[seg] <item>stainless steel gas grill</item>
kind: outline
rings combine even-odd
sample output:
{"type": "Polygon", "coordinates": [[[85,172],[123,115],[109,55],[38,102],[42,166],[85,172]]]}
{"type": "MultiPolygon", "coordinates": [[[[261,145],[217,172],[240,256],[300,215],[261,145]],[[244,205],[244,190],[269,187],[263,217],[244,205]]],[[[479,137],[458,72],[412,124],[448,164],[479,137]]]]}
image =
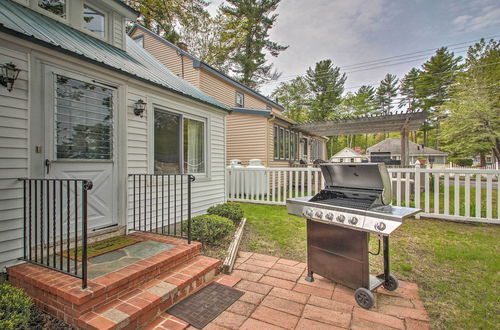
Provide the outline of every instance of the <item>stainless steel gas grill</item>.
{"type": "Polygon", "coordinates": [[[392,197],[390,177],[384,164],[372,163],[337,163],[335,164],[322,164],[321,168],[325,182],[325,188],[314,196],[292,198],[287,200],[288,213],[306,217],[307,221],[308,271],[307,281],[314,281],[313,273],[315,273],[354,289],[356,300],[361,307],[368,309],[373,306],[374,298],[372,291],[382,285],[389,290],[395,290],[398,286],[397,278],[389,273],[389,235],[402,224],[404,219],[418,213],[420,209],[390,206],[392,197]],[[380,251],[380,240],[383,240],[384,273],[377,276],[369,275],[369,254],[379,255],[380,251]],[[379,242],[377,254],[368,251],[369,233],[378,234],[379,242]]]}

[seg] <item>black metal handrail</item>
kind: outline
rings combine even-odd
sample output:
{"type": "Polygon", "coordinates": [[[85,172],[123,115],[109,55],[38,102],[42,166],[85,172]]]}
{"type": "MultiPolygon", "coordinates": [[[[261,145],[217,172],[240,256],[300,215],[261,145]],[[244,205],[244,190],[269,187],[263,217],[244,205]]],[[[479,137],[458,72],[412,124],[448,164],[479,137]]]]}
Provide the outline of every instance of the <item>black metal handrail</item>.
{"type": "Polygon", "coordinates": [[[129,180],[132,190],[132,213],[133,223],[132,230],[137,231],[148,232],[187,239],[189,245],[191,242],[191,200],[192,189],[191,185],[195,178],[193,174],[129,174],[129,180]],[[187,223],[186,227],[183,223],[187,223]]]}
{"type": "Polygon", "coordinates": [[[88,221],[87,216],[88,192],[92,187],[92,181],[84,179],[43,179],[19,178],[23,183],[23,256],[22,260],[60,272],[82,279],[82,289],[87,288],[87,239],[88,221]],[[82,251],[80,261],[78,257],[78,249],[82,251]],[[70,256],[71,247],[75,255],[70,256]]]}

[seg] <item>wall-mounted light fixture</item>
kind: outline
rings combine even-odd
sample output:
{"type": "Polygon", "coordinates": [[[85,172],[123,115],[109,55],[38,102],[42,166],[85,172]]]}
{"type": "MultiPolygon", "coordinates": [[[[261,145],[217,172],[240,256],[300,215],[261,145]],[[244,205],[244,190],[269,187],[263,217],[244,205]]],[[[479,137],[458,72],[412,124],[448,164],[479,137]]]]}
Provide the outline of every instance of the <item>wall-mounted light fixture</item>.
{"type": "Polygon", "coordinates": [[[139,99],[136,103],[135,101],[134,113],[136,116],[140,116],[142,118],[147,105],[148,104],[141,99],[139,99]]]}
{"type": "Polygon", "coordinates": [[[18,77],[20,70],[16,65],[11,62],[1,65],[0,66],[1,71],[0,74],[0,84],[6,87],[9,92],[11,92],[13,88],[13,85],[15,81],[18,77]]]}

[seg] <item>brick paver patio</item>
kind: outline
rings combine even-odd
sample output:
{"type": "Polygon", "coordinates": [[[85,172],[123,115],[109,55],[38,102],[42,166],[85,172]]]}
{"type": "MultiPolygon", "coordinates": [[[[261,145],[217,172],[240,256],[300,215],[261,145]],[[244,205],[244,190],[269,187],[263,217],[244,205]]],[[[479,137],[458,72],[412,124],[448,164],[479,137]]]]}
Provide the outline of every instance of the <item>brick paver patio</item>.
{"type": "Polygon", "coordinates": [[[310,283],[304,280],[306,264],[256,253],[240,252],[233,273],[220,279],[223,284],[233,285],[246,293],[204,329],[306,329],[310,330],[323,329],[428,329],[430,320],[419,297],[417,284],[400,281],[400,287],[393,293],[380,288],[376,293],[376,304],[370,311],[359,308],[353,297],[353,290],[315,275],[316,282],[310,283]]]}

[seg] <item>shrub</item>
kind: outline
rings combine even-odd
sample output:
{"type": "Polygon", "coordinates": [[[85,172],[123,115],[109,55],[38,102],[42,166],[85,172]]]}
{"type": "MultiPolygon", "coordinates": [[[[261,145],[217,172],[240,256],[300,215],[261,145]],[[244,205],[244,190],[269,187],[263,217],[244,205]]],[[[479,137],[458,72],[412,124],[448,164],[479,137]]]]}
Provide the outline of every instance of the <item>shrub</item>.
{"type": "Polygon", "coordinates": [[[21,289],[14,287],[7,282],[0,284],[0,329],[23,329],[28,328],[31,317],[31,312],[32,302],[31,298],[27,296],[25,292],[21,289]]]}
{"type": "Polygon", "coordinates": [[[473,162],[473,159],[465,158],[449,158],[449,161],[459,166],[463,166],[468,167],[472,166],[473,162]]]}
{"type": "MultiPolygon", "coordinates": [[[[192,218],[191,228],[192,238],[206,244],[213,244],[227,235],[234,229],[234,224],[230,219],[216,215],[201,215],[192,218]]],[[[183,231],[187,231],[187,222],[182,223],[183,231]]]]}
{"type": "Polygon", "coordinates": [[[210,207],[207,212],[209,213],[207,214],[212,214],[228,218],[229,219],[233,220],[233,222],[237,224],[240,222],[244,215],[244,213],[240,205],[233,203],[228,202],[228,203],[221,204],[214,206],[210,207]]]}

